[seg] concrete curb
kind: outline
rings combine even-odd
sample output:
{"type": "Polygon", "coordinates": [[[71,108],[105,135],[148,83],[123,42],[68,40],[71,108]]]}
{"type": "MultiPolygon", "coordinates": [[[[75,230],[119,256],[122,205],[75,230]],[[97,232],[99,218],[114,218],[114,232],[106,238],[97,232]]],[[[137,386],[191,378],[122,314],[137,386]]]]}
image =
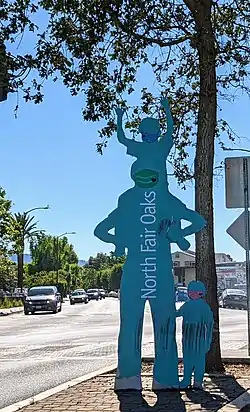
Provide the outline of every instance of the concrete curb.
{"type": "Polygon", "coordinates": [[[109,366],[90,373],[86,375],[74,379],[64,383],[58,386],[43,392],[39,394],[22,401],[16,403],[1,409],[0,408],[0,412],[14,412],[18,411],[23,408],[33,404],[39,401],[41,401],[51,396],[69,388],[77,385],[91,379],[103,374],[110,372],[118,367],[116,363],[109,366]]]}
{"type": "Polygon", "coordinates": [[[22,307],[18,307],[16,308],[4,309],[0,309],[0,316],[7,316],[18,313],[23,312],[24,308],[22,307]]]}
{"type": "Polygon", "coordinates": [[[231,402],[226,405],[218,410],[218,412],[240,412],[242,409],[244,407],[249,404],[250,404],[250,389],[248,389],[248,390],[238,397],[231,402]]]}

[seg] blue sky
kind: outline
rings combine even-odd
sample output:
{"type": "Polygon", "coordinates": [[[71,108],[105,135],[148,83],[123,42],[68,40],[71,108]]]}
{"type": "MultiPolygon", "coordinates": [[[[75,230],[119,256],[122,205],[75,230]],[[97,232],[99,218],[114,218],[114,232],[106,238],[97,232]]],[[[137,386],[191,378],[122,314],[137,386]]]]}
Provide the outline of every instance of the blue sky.
{"type": "MultiPolygon", "coordinates": [[[[111,139],[103,156],[97,155],[95,145],[98,141],[98,124],[82,122],[81,112],[84,102],[83,96],[71,97],[68,90],[61,85],[48,82],[45,88],[45,101],[40,105],[27,104],[21,101],[17,119],[14,118],[13,108],[16,104],[16,96],[10,96],[8,102],[0,103],[1,146],[0,183],[14,202],[14,211],[24,211],[31,208],[49,204],[52,210],[36,212],[39,227],[54,235],[59,235],[64,232],[74,231],[78,233],[69,237],[69,241],[74,244],[76,251],[82,260],[99,252],[109,252],[113,247],[101,242],[93,236],[93,231],[97,223],[103,219],[116,205],[118,196],[131,186],[130,169],[133,159],[126,155],[125,148],[116,142],[116,135],[111,139]]],[[[236,260],[244,260],[244,251],[225,233],[228,226],[241,214],[241,210],[225,210],[224,173],[215,183],[214,197],[215,201],[215,233],[216,251],[228,253],[236,260]]],[[[249,100],[242,98],[233,103],[223,104],[223,109],[233,128],[242,136],[246,136],[249,129],[249,100]]],[[[179,189],[174,179],[170,177],[170,190],[190,207],[194,206],[194,190],[191,184],[186,191],[179,189]]],[[[222,152],[217,149],[216,162],[222,160],[226,156],[240,156],[241,152],[222,152]]],[[[138,87],[147,85],[148,77],[143,75],[142,70],[138,87]]],[[[246,139],[242,139],[238,146],[250,149],[250,142],[246,139]]],[[[192,248],[194,248],[194,238],[190,237],[192,248]]]]}

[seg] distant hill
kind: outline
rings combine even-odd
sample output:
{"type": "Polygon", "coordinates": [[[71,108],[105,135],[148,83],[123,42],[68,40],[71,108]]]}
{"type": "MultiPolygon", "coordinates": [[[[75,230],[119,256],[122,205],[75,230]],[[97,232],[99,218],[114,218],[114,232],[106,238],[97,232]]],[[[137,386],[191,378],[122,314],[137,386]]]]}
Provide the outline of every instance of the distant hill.
{"type": "Polygon", "coordinates": [[[88,262],[84,260],[79,260],[78,263],[79,266],[85,266],[88,262]]]}
{"type": "MultiPolygon", "coordinates": [[[[31,257],[29,254],[24,254],[24,264],[28,264],[32,262],[31,257]]],[[[85,266],[87,263],[87,261],[83,260],[79,260],[78,263],[79,266],[85,266]]],[[[17,263],[17,257],[18,256],[14,255],[9,259],[12,261],[16,263],[17,263]]]]}

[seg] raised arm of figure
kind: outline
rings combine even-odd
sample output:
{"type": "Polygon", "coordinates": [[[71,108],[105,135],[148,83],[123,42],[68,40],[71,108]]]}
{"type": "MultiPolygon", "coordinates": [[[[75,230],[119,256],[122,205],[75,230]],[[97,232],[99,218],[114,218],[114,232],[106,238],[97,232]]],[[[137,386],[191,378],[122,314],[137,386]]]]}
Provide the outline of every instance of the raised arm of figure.
{"type": "Polygon", "coordinates": [[[138,157],[138,150],[140,146],[140,142],[135,141],[126,137],[123,128],[122,121],[124,113],[124,110],[120,108],[116,108],[117,120],[117,136],[119,143],[123,144],[127,149],[127,154],[132,155],[130,156],[138,157]]]}
{"type": "Polygon", "coordinates": [[[163,135],[162,139],[162,143],[167,152],[168,155],[173,145],[173,136],[172,138],[173,130],[173,125],[174,127],[173,118],[171,112],[170,106],[168,101],[165,97],[161,100],[161,104],[166,114],[167,122],[167,132],[163,135]]]}
{"type": "Polygon", "coordinates": [[[117,137],[119,142],[127,147],[129,141],[130,140],[126,138],[123,128],[122,123],[123,116],[124,114],[124,110],[120,108],[116,108],[117,120],[117,137]]]}

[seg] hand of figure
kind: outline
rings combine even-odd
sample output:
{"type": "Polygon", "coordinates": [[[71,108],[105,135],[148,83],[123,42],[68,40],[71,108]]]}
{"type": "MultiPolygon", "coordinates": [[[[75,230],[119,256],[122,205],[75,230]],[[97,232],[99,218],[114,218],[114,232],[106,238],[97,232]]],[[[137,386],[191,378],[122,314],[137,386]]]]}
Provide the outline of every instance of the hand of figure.
{"type": "Polygon", "coordinates": [[[124,109],[118,107],[114,110],[116,110],[116,113],[118,118],[122,118],[125,111],[124,109]]]}
{"type": "Polygon", "coordinates": [[[170,226],[167,230],[167,237],[170,241],[172,243],[176,243],[181,239],[182,235],[182,231],[181,227],[180,222],[173,221],[170,226]]]}
{"type": "Polygon", "coordinates": [[[182,238],[178,240],[177,243],[177,244],[181,250],[185,251],[189,249],[191,245],[190,244],[185,238],[182,238]]]}

